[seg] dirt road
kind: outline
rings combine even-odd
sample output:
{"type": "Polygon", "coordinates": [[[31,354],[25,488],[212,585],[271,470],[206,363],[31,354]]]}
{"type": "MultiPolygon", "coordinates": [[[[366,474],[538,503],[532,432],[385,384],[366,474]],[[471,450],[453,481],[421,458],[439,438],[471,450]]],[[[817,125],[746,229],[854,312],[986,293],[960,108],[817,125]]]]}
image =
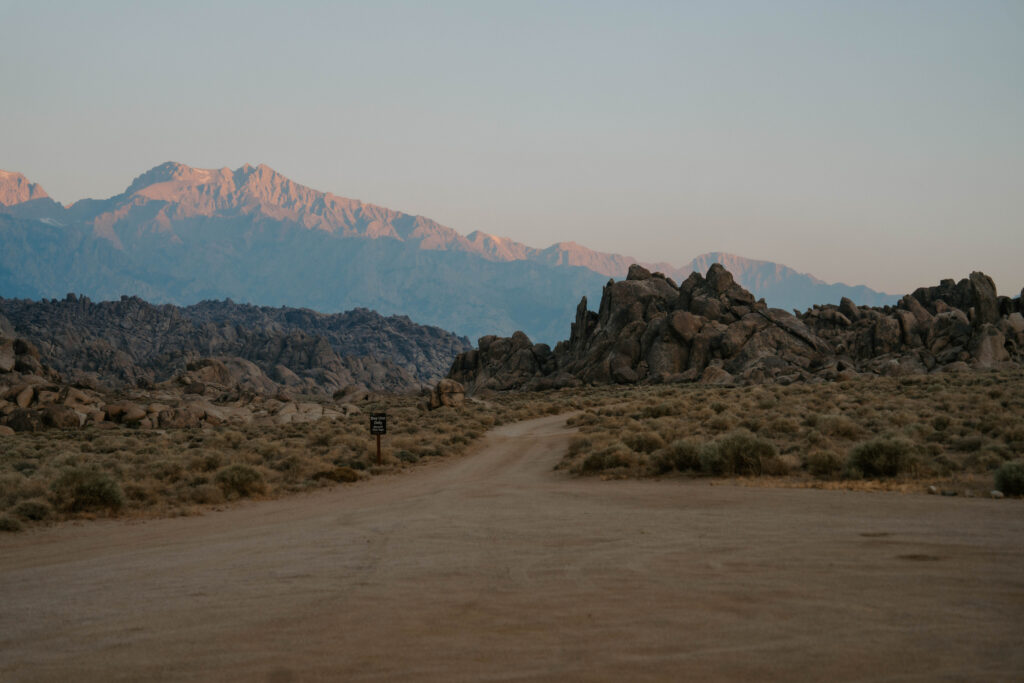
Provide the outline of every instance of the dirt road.
{"type": "Polygon", "coordinates": [[[554,417],[499,428],[469,457],[427,465],[409,473],[274,502],[252,503],[198,517],[134,523],[98,522],[0,537],[0,681],[212,680],[267,681],[402,680],[685,680],[718,679],[854,680],[1019,679],[1024,670],[1024,502],[713,485],[705,481],[580,481],[551,471],[569,439],[563,418],[554,417]]]}

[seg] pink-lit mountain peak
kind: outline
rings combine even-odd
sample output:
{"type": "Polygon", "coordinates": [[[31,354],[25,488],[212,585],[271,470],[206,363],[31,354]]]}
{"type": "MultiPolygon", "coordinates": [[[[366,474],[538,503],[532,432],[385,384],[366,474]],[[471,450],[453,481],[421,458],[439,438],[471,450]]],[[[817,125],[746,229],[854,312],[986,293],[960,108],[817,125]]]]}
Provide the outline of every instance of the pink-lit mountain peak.
{"type": "Polygon", "coordinates": [[[37,199],[47,198],[48,195],[43,188],[36,183],[31,183],[22,173],[0,170],[0,206],[11,206],[37,199]]]}

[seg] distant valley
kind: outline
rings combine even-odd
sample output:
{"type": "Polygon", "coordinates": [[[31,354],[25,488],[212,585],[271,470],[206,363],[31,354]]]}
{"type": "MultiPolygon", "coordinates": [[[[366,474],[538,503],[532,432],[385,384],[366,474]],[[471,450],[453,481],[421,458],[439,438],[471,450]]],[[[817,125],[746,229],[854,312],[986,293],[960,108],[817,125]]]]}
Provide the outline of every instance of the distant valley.
{"type": "MultiPolygon", "coordinates": [[[[227,298],[267,306],[302,306],[329,313],[364,307],[386,314],[406,314],[419,323],[434,325],[474,339],[485,334],[507,335],[520,329],[537,341],[552,343],[567,336],[580,296],[597,301],[608,278],[622,278],[635,260],[627,256],[597,252],[571,242],[539,249],[477,231],[464,235],[431,220],[304,187],[263,165],[209,170],[168,162],[139,175],[122,194],[103,200],[85,199],[66,207],[52,200],[41,186],[12,171],[0,172],[0,296],[38,299],[61,297],[70,292],[108,301],[135,294],[151,302],[187,305],[200,301],[227,298]]],[[[712,262],[724,263],[735,275],[737,282],[773,306],[788,309],[838,301],[844,296],[862,305],[894,304],[899,298],[862,287],[829,284],[781,265],[711,252],[681,267],[656,262],[643,265],[681,281],[692,271],[706,272],[712,262]]]]}

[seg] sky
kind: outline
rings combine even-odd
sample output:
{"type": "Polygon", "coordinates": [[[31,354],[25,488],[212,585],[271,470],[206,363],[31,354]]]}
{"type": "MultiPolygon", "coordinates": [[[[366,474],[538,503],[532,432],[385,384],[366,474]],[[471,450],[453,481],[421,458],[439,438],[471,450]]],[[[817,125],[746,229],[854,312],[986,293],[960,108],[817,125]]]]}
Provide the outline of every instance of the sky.
{"type": "Polygon", "coordinates": [[[993,277],[1001,294],[1018,294],[1024,279],[1024,1],[993,1],[719,2],[444,2],[64,2],[0,0],[0,168],[22,172],[60,202],[117,195],[138,175],[165,160],[209,169],[263,163],[309,187],[432,218],[464,234],[477,229],[542,248],[560,240],[678,266],[710,250],[775,261],[822,278],[897,293],[982,270],[993,277]]]}

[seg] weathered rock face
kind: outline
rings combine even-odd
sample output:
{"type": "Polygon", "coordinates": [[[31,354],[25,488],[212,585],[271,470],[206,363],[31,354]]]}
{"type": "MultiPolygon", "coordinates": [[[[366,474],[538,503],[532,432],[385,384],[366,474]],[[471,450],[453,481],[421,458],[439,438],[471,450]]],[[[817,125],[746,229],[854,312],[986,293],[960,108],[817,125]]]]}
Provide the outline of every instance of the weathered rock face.
{"type": "Polygon", "coordinates": [[[559,343],[553,352],[535,346],[521,332],[508,339],[482,337],[478,349],[458,355],[449,374],[472,392],[481,389],[538,389],[574,383],[649,383],[690,381],[719,384],[832,380],[857,372],[892,373],[928,372],[957,362],[992,369],[1024,360],[1024,318],[1019,311],[1021,301],[998,297],[993,280],[979,272],[958,283],[945,279],[938,287],[918,289],[893,308],[862,308],[845,298],[837,305],[817,306],[798,316],[765,305],[739,286],[722,266],[715,263],[704,276],[694,272],[679,286],[664,275],[633,265],[625,281],[607,283],[597,312],[588,311],[585,297],[579,304],[568,340],[559,343]]]}
{"type": "Polygon", "coordinates": [[[427,409],[434,410],[443,407],[457,408],[464,404],[465,396],[465,391],[463,386],[459,383],[450,379],[442,379],[433,389],[430,393],[427,403],[427,409]]]}
{"type": "MultiPolygon", "coordinates": [[[[468,341],[437,328],[421,326],[402,316],[384,317],[363,308],[330,316],[304,309],[272,308],[208,301],[184,308],[151,305],[136,297],[122,297],[120,301],[93,303],[88,298],[70,295],[64,300],[31,301],[0,299],[0,316],[39,347],[37,354],[18,356],[28,372],[38,372],[41,361],[55,368],[71,380],[115,387],[151,385],[176,376],[201,357],[237,357],[238,372],[256,375],[245,363],[252,363],[270,380],[304,393],[330,392],[356,383],[375,390],[404,391],[431,385],[443,377],[457,353],[468,348],[468,341]]],[[[0,372],[13,362],[13,342],[0,344],[0,372]]]]}

